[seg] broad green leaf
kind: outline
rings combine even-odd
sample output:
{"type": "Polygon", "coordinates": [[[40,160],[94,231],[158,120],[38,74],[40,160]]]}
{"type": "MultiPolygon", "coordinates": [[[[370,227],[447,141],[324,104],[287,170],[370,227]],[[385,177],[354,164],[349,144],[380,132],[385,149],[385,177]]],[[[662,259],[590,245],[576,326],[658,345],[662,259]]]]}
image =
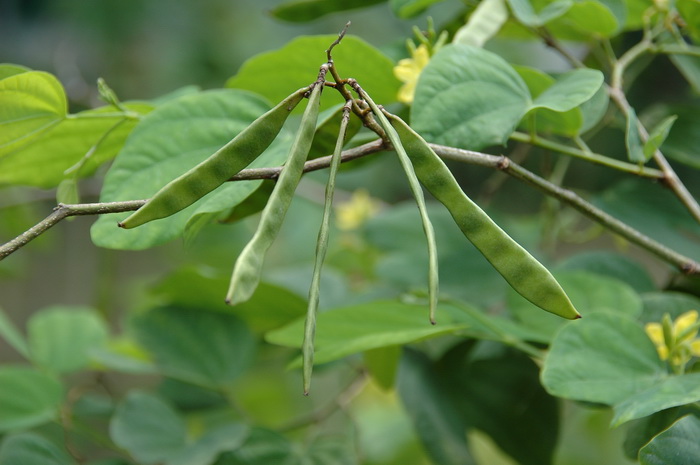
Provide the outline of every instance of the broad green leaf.
{"type": "Polygon", "coordinates": [[[9,431],[30,428],[40,425],[57,418],[63,397],[63,389],[61,384],[58,380],[51,376],[37,371],[32,368],[21,366],[5,366],[0,367],[0,417],[0,431],[9,431]]]}
{"type": "MultiPolygon", "coordinates": [[[[629,286],[612,278],[579,271],[573,272],[556,272],[555,276],[567,293],[575,306],[584,317],[589,314],[600,311],[613,312],[620,315],[636,317],[641,313],[642,305],[640,296],[629,286]]],[[[531,335],[537,335],[537,341],[545,343],[550,341],[559,328],[568,326],[571,322],[540,311],[535,306],[523,299],[513,291],[508,292],[508,309],[521,324],[531,331],[531,335]]]]}
{"type": "Polygon", "coordinates": [[[364,352],[364,360],[366,369],[378,385],[384,389],[391,389],[394,385],[401,353],[401,347],[398,345],[394,346],[389,346],[371,350],[364,352]]]}
{"type": "Polygon", "coordinates": [[[645,155],[638,128],[639,122],[634,109],[630,107],[628,110],[626,121],[625,138],[625,143],[628,159],[632,162],[642,164],[649,160],[645,155]]]}
{"type": "Polygon", "coordinates": [[[414,17],[420,14],[433,4],[444,0],[388,0],[393,12],[400,18],[405,19],[414,17]]]}
{"type": "Polygon", "coordinates": [[[22,433],[5,437],[0,446],[0,465],[77,465],[77,463],[64,449],[51,442],[45,438],[35,433],[22,433]]]}
{"type": "Polygon", "coordinates": [[[597,125],[605,115],[607,111],[609,100],[606,87],[602,85],[590,100],[583,102],[579,108],[580,109],[584,120],[579,132],[584,133],[597,125]]]}
{"type": "Polygon", "coordinates": [[[232,314],[246,321],[251,330],[261,333],[281,327],[306,314],[307,301],[285,288],[264,282],[260,283],[258,288],[249,301],[233,307],[225,304],[223,299],[230,280],[230,275],[214,275],[198,270],[184,268],[178,270],[163,280],[154,287],[152,294],[164,303],[182,307],[196,308],[203,311],[214,311],[232,314]]]}
{"type": "Polygon", "coordinates": [[[575,2],[571,0],[559,0],[548,3],[540,11],[536,12],[529,0],[507,0],[513,14],[519,22],[527,26],[536,27],[542,26],[552,20],[564,14],[575,2]]]}
{"type": "Polygon", "coordinates": [[[526,355],[509,350],[497,350],[503,347],[482,344],[474,349],[484,348],[479,356],[473,356],[468,342],[454,347],[437,362],[435,368],[442,392],[438,394],[449,398],[453,407],[467,425],[488,434],[501,449],[522,465],[538,465],[552,462],[559,427],[557,401],[546,393],[539,381],[539,368],[526,355]]]}
{"type": "Polygon", "coordinates": [[[564,13],[548,22],[547,28],[557,38],[568,40],[590,40],[590,38],[611,37],[617,34],[624,23],[618,16],[625,11],[619,8],[621,2],[617,1],[604,2],[595,0],[580,0],[575,2],[564,13]]]}
{"type": "Polygon", "coordinates": [[[700,309],[700,298],[691,295],[678,292],[673,292],[666,291],[662,292],[650,292],[642,295],[643,305],[644,309],[641,319],[642,323],[655,322],[661,322],[664,314],[668,313],[672,320],[674,320],[683,313],[695,309],[700,309]]]}
{"type": "Polygon", "coordinates": [[[467,23],[463,26],[454,34],[453,43],[456,43],[480,47],[495,35],[497,34],[501,27],[508,20],[508,11],[506,7],[505,0],[485,0],[480,2],[474,11],[469,17],[467,23]]]}
{"type": "Polygon", "coordinates": [[[0,125],[3,129],[0,133],[0,158],[35,138],[65,118],[67,113],[67,101],[64,89],[56,77],[48,73],[39,71],[28,71],[21,73],[14,74],[0,80],[0,125]]]}
{"type": "Polygon", "coordinates": [[[167,461],[167,465],[211,465],[222,452],[234,450],[238,449],[248,437],[249,428],[241,424],[224,424],[206,432],[195,441],[187,445],[169,460],[167,461]]]}
{"type": "Polygon", "coordinates": [[[142,313],[134,317],[132,325],[136,338],[154,357],[157,365],[164,375],[206,387],[225,387],[241,374],[251,361],[255,345],[252,335],[244,323],[234,315],[173,306],[156,308],[142,313]]]}
{"type": "MultiPolygon", "coordinates": [[[[101,193],[101,201],[119,201],[149,198],[163,186],[212,154],[271,107],[261,98],[250,93],[238,90],[215,90],[185,96],[167,102],[145,117],[132,133],[105,178],[105,183],[101,193]]],[[[130,230],[119,230],[116,225],[126,214],[102,215],[92,227],[92,239],[99,246],[121,249],[144,249],[167,241],[181,234],[190,218],[200,212],[210,212],[230,208],[235,202],[230,199],[242,200],[255,189],[254,183],[237,182],[226,184],[177,214],[130,230]]],[[[286,139],[283,134],[273,145],[250,166],[255,167],[280,165],[288,149],[283,146],[286,139]]]]}
{"type": "MultiPolygon", "coordinates": [[[[530,119],[534,118],[534,127],[537,132],[546,133],[552,133],[568,135],[573,135],[577,134],[583,122],[583,118],[581,112],[577,107],[564,112],[560,112],[547,108],[532,108],[521,122],[520,126],[529,131],[532,129],[530,119]]],[[[514,66],[514,68],[523,79],[527,86],[532,96],[536,98],[553,86],[557,81],[550,76],[534,68],[522,66],[514,66]]]]}
{"type": "MultiPolygon", "coordinates": [[[[226,87],[250,90],[263,96],[273,103],[281,101],[296,89],[307,86],[316,80],[319,68],[327,59],[325,51],[338,35],[323,35],[321,36],[304,36],[296,38],[277,50],[257,55],[244,63],[237,74],[227,81],[226,87]],[[280,69],[284,74],[284,85],[280,85],[280,69]]],[[[333,60],[337,64],[340,74],[350,73],[376,101],[385,104],[395,102],[400,83],[393,75],[393,62],[378,50],[364,41],[354,36],[346,35],[341,44],[333,49],[333,60]]],[[[322,99],[321,108],[326,109],[338,103],[345,103],[340,95],[331,89],[325,89],[327,95],[322,99]]]]}
{"type": "Polygon", "coordinates": [[[648,139],[644,145],[643,150],[645,160],[649,160],[664,142],[677,118],[677,115],[673,115],[666,118],[656,125],[650,133],[648,139]]]}
{"type": "Polygon", "coordinates": [[[496,54],[472,46],[457,44],[450,44],[441,48],[422,72],[417,86],[415,98],[411,111],[412,126],[428,141],[470,149],[478,149],[491,145],[504,144],[531,104],[530,94],[524,82],[509,64],[496,54]]]}
{"type": "Polygon", "coordinates": [[[0,80],[4,79],[11,76],[31,71],[31,69],[21,65],[12,64],[6,63],[2,63],[0,66],[0,80]]]}
{"type": "Polygon", "coordinates": [[[639,457],[640,465],[692,465],[700,463],[700,443],[698,439],[700,436],[700,420],[697,416],[691,415],[687,415],[676,422],[668,429],[657,436],[648,444],[640,450],[639,457]]]}
{"type": "Polygon", "coordinates": [[[614,185],[596,196],[593,200],[594,204],[621,221],[664,244],[672,244],[674,250],[691,257],[696,257],[700,248],[700,227],[687,210],[670,191],[659,186],[636,180],[625,180],[614,185]]]}
{"type": "Polygon", "coordinates": [[[24,336],[16,327],[2,308],[0,306],[0,337],[6,341],[8,345],[17,351],[21,355],[27,359],[30,358],[28,345],[24,336]]]}
{"type": "Polygon", "coordinates": [[[584,102],[589,100],[600,88],[603,83],[603,75],[600,71],[586,68],[573,70],[558,76],[554,83],[535,98],[531,108],[545,108],[560,112],[564,112],[577,107],[584,102]]]}
{"type": "Polygon", "coordinates": [[[158,370],[154,364],[151,356],[133,340],[123,336],[109,341],[104,347],[91,351],[91,358],[101,369],[105,367],[115,371],[126,373],[147,374],[157,374],[158,370]]]}
{"type": "Polygon", "coordinates": [[[437,369],[423,353],[410,349],[405,349],[400,363],[398,378],[398,390],[406,410],[413,422],[417,434],[426,450],[436,465],[476,465],[475,461],[471,454],[467,443],[465,431],[467,425],[454,407],[453,400],[446,395],[438,379],[437,369]]]}
{"type": "MultiPolygon", "coordinates": [[[[369,303],[327,311],[320,314],[317,320],[314,361],[319,364],[339,359],[352,354],[378,348],[407,343],[443,334],[454,332],[466,327],[462,324],[456,324],[449,321],[445,312],[438,311],[438,325],[429,325],[426,306],[405,304],[394,301],[377,301],[369,303]]],[[[304,319],[299,319],[289,325],[266,334],[266,340],[271,343],[291,347],[301,347],[304,319]]]]}
{"type": "MultiPolygon", "coordinates": [[[[65,171],[77,165],[86,157],[76,174],[82,177],[90,175],[103,163],[113,158],[122,147],[127,137],[139,120],[136,116],[129,117],[109,106],[99,108],[68,115],[43,133],[0,159],[0,183],[24,184],[45,188],[56,187],[66,176],[65,171]]],[[[145,114],[152,110],[153,106],[143,103],[124,103],[125,107],[137,114],[145,114]]]]}
{"type": "Polygon", "coordinates": [[[668,376],[664,363],[659,359],[656,349],[640,324],[625,315],[611,312],[599,312],[586,315],[580,320],[561,329],[552,341],[542,374],[542,384],[553,395],[566,398],[613,405],[622,402],[640,392],[656,385],[668,376]]]}
{"type": "Polygon", "coordinates": [[[167,463],[180,452],[185,443],[186,435],[186,426],[184,421],[176,411],[167,403],[158,396],[132,389],[120,404],[110,422],[110,436],[116,445],[126,450],[137,460],[145,464],[154,464],[167,463]]]}
{"type": "Polygon", "coordinates": [[[623,444],[625,455],[632,460],[637,460],[640,449],[650,442],[656,436],[661,432],[667,429],[683,415],[682,408],[670,408],[640,419],[631,421],[627,426],[625,439],[623,444]]]}
{"type": "Polygon", "coordinates": [[[83,307],[73,307],[55,306],[43,310],[32,316],[28,322],[28,340],[31,358],[35,363],[53,372],[60,373],[66,373],[87,368],[90,362],[90,352],[105,345],[108,337],[108,330],[106,324],[94,309],[83,307]]]}
{"type": "MultiPolygon", "coordinates": [[[[566,258],[557,264],[557,271],[582,271],[592,273],[602,277],[606,276],[625,283],[630,286],[637,292],[647,292],[654,291],[657,287],[649,273],[641,264],[628,256],[613,252],[603,251],[586,251],[566,258]]],[[[646,296],[642,296],[643,301],[646,296]]]]}
{"type": "Polygon", "coordinates": [[[700,373],[691,373],[664,379],[653,386],[623,400],[614,405],[615,416],[611,422],[616,426],[628,421],[644,417],[668,408],[700,402],[700,373]]]}
{"type": "Polygon", "coordinates": [[[293,0],[282,3],[270,10],[269,13],[276,18],[291,22],[309,22],[331,13],[368,7],[380,3],[386,0],[293,0]]]}

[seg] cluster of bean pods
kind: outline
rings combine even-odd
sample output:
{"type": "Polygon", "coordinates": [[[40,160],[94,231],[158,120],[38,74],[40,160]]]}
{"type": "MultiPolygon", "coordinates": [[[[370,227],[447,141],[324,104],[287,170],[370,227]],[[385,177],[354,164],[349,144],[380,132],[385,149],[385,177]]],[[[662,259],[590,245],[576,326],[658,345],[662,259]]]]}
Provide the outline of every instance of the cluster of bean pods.
{"type": "MultiPolygon", "coordinates": [[[[428,280],[430,322],[434,324],[438,300],[438,260],[434,230],[427,212],[422,186],[448,209],[459,228],[513,288],[529,301],[547,311],[569,319],[580,317],[566,294],[549,271],[493,222],[489,216],[464,193],[450,171],[425,140],[398,117],[381,109],[354,79],[333,83],[334,87],[350,85],[359,97],[359,102],[346,98],[338,139],[331,160],[322,221],[318,237],[302,350],[304,394],[309,392],[314,349],[314,337],[320,290],[320,274],[326,253],[336,174],[339,166],[351,109],[361,110],[359,103],[377,119],[398,156],[417,204],[427,241],[429,255],[428,280]]],[[[270,145],[280,131],[291,111],[307,96],[308,102],[286,162],[264,209],[255,234],[237,258],[226,298],[228,304],[235,305],[249,299],[259,284],[265,255],[277,236],[298,184],[314,137],[326,75],[333,65],[331,61],[321,66],[317,80],[307,87],[299,89],[259,118],[210,157],[161,189],[138,210],[118,225],[124,228],[132,228],[153,220],[169,216],[187,207],[221,185],[248,165],[270,145]]]]}

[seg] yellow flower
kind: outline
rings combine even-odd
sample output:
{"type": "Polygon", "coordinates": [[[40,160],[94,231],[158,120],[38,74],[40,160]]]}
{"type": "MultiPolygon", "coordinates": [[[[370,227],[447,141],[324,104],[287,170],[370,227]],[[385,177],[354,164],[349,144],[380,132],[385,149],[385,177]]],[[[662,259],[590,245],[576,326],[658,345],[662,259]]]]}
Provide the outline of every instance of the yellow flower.
{"type": "Polygon", "coordinates": [[[394,75],[401,81],[405,83],[399,91],[398,97],[399,101],[409,104],[413,101],[416,85],[421,72],[428,63],[430,59],[428,47],[423,43],[412,51],[412,57],[400,60],[394,68],[394,75]]]}
{"type": "Polygon", "coordinates": [[[350,200],[341,204],[336,207],[336,223],[339,229],[344,230],[351,230],[356,229],[379,211],[379,202],[371,198],[366,189],[357,189],[352,195],[350,200]]]}
{"type": "Polygon", "coordinates": [[[655,345],[660,358],[663,360],[669,359],[672,364],[676,367],[682,368],[693,356],[700,357],[700,338],[698,338],[698,330],[700,326],[698,322],[698,312],[695,309],[681,314],[673,323],[667,313],[661,323],[648,323],[645,328],[646,332],[655,345]]]}

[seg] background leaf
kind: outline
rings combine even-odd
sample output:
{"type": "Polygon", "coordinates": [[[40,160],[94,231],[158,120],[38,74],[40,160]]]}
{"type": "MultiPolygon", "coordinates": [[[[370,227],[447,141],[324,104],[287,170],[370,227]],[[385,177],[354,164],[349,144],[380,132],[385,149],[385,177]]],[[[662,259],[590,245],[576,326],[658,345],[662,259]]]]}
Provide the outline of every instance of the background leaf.
{"type": "Polygon", "coordinates": [[[53,377],[35,370],[29,367],[3,365],[0,369],[0,417],[0,431],[11,431],[29,428],[40,425],[56,418],[63,398],[63,389],[61,383],[53,377]]]}
{"type": "Polygon", "coordinates": [[[76,465],[77,463],[67,452],[38,434],[32,433],[20,433],[22,434],[10,435],[5,437],[0,445],[0,465],[17,465],[21,464],[42,465],[76,465]]]}
{"type": "Polygon", "coordinates": [[[648,444],[640,450],[639,459],[641,465],[689,465],[697,463],[700,459],[700,445],[697,440],[700,435],[700,419],[692,415],[687,415],[675,423],[667,430],[663,432],[656,437],[648,444]]]}
{"type": "Polygon", "coordinates": [[[384,0],[295,0],[282,3],[270,10],[270,14],[279,19],[291,22],[309,22],[326,15],[332,13],[371,6],[386,1],[384,0]]]}
{"type": "MultiPolygon", "coordinates": [[[[319,36],[304,36],[294,39],[279,49],[257,55],[244,63],[238,73],[227,81],[226,87],[250,90],[263,96],[272,102],[279,102],[296,89],[307,86],[316,80],[319,66],[327,61],[325,51],[338,35],[321,35],[319,36]],[[284,86],[279,85],[279,69],[284,69],[284,86]]],[[[341,74],[346,70],[352,70],[352,75],[378,103],[387,104],[396,101],[400,83],[393,75],[393,63],[381,52],[358,37],[346,34],[341,44],[333,49],[333,57],[341,74]]],[[[321,110],[345,101],[335,92],[327,92],[321,103],[321,110]]]]}
{"type": "Polygon", "coordinates": [[[21,355],[27,359],[30,357],[27,342],[23,334],[19,331],[3,309],[0,306],[0,336],[13,348],[21,355]]]}

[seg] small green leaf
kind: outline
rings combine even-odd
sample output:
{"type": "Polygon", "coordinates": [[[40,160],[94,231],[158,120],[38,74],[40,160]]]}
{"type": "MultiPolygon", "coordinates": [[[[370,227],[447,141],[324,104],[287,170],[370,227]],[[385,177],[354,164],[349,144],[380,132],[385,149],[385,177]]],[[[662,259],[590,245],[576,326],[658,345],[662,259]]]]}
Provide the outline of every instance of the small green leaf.
{"type": "Polygon", "coordinates": [[[624,12],[624,4],[615,0],[611,0],[609,5],[597,0],[581,0],[575,2],[561,15],[552,19],[547,25],[549,31],[557,38],[568,40],[585,40],[598,37],[611,37],[617,34],[624,23],[617,15],[624,12]],[[623,10],[618,9],[618,4],[622,5],[623,10]]]}
{"type": "Polygon", "coordinates": [[[450,44],[441,48],[422,72],[417,86],[415,98],[411,111],[412,127],[428,141],[475,150],[491,145],[503,144],[514,129],[531,104],[530,94],[522,79],[509,64],[499,56],[483,49],[461,44],[450,44]]]}
{"type": "Polygon", "coordinates": [[[389,346],[371,350],[364,352],[364,360],[366,369],[378,385],[384,389],[390,390],[393,387],[401,354],[401,348],[398,344],[394,346],[389,346]]]}
{"type": "Polygon", "coordinates": [[[645,155],[638,128],[639,124],[636,114],[633,108],[629,107],[626,120],[625,141],[625,145],[627,150],[628,160],[641,164],[645,163],[648,159],[645,155]]]}
{"type": "Polygon", "coordinates": [[[697,441],[700,436],[700,420],[697,416],[687,415],[676,422],[668,429],[657,436],[648,444],[641,449],[639,455],[640,465],[692,465],[700,463],[700,442],[697,441]]]}
{"type": "Polygon", "coordinates": [[[599,90],[603,83],[603,75],[600,71],[586,68],[587,69],[577,69],[563,74],[557,77],[556,82],[535,98],[531,108],[547,108],[559,112],[564,112],[577,107],[591,98],[599,90]]]}
{"type": "Polygon", "coordinates": [[[309,22],[331,13],[368,7],[386,1],[384,0],[292,0],[281,4],[272,9],[269,13],[276,18],[291,22],[309,22]]]}
{"type": "Polygon", "coordinates": [[[645,160],[649,160],[664,142],[677,118],[677,115],[673,115],[666,118],[656,125],[650,133],[648,138],[644,146],[643,151],[645,160]]]}
{"type": "Polygon", "coordinates": [[[61,383],[53,377],[28,367],[18,366],[5,366],[0,367],[0,417],[0,431],[9,431],[30,428],[37,426],[57,418],[63,397],[63,389],[61,383]]]}
{"type": "MultiPolygon", "coordinates": [[[[164,104],[143,118],[129,138],[105,178],[105,183],[101,193],[101,201],[118,201],[148,198],[170,181],[188,170],[212,154],[271,107],[258,96],[241,90],[215,90],[194,94],[188,94],[164,104]]],[[[256,189],[255,183],[238,182],[225,185],[211,193],[193,205],[174,215],[131,230],[119,230],[116,225],[118,221],[124,218],[125,214],[102,215],[92,227],[92,239],[99,246],[121,249],[143,249],[169,240],[181,234],[191,218],[200,213],[224,210],[233,206],[236,201],[241,201],[256,189]]],[[[250,167],[274,166],[282,162],[286,153],[286,130],[267,151],[252,163],[250,167]]]]}
{"type": "MultiPolygon", "coordinates": [[[[325,50],[337,39],[337,35],[323,35],[321,36],[304,36],[296,38],[277,50],[260,54],[246,61],[241,67],[238,73],[227,81],[226,87],[250,90],[263,96],[272,102],[279,102],[295,89],[307,86],[316,79],[319,66],[327,61],[325,50]],[[284,69],[284,86],[279,83],[279,69],[284,69]]],[[[353,76],[373,98],[385,104],[395,102],[400,83],[393,75],[393,62],[377,49],[355,36],[345,35],[341,44],[333,49],[333,60],[337,63],[341,74],[347,69],[353,76]]],[[[321,105],[321,109],[329,108],[338,103],[344,103],[339,94],[334,92],[324,96],[321,105]]]]}
{"type": "Polygon", "coordinates": [[[32,316],[28,323],[28,339],[31,357],[34,362],[56,373],[65,373],[87,368],[90,361],[90,352],[105,345],[108,337],[108,330],[104,321],[98,315],[94,309],[82,307],[69,307],[57,306],[45,309],[32,316]]]}
{"type": "Polygon", "coordinates": [[[700,373],[691,373],[683,375],[670,377],[660,381],[651,387],[625,399],[614,406],[615,416],[612,421],[613,426],[617,426],[628,421],[644,417],[668,408],[700,402],[700,373]]]}
{"type": "Polygon", "coordinates": [[[0,81],[0,124],[4,128],[0,134],[0,158],[27,143],[64,119],[67,113],[67,101],[64,89],[56,77],[46,72],[34,71],[28,71],[7,76],[0,81]]]}
{"type": "Polygon", "coordinates": [[[248,437],[249,429],[243,424],[224,424],[207,431],[195,441],[187,445],[173,457],[167,461],[167,465],[209,465],[215,462],[216,459],[222,452],[236,450],[241,446],[248,437]]]}
{"type": "Polygon", "coordinates": [[[549,3],[537,13],[529,0],[508,0],[508,3],[514,15],[519,22],[527,26],[536,27],[540,27],[564,14],[571,8],[574,3],[572,0],[557,0],[549,3]]]}
{"type": "MultiPolygon", "coordinates": [[[[379,301],[327,311],[318,315],[316,334],[314,359],[316,363],[323,363],[339,359],[348,355],[373,349],[406,343],[456,331],[465,327],[463,324],[455,324],[445,320],[447,315],[438,309],[439,325],[430,325],[426,319],[426,306],[405,304],[395,301],[379,301]]],[[[301,347],[303,332],[303,319],[299,319],[289,325],[266,334],[266,340],[272,343],[292,347],[301,347]]]]}
{"type": "Polygon", "coordinates": [[[126,397],[118,406],[115,413],[110,422],[110,436],[116,445],[127,450],[137,460],[146,464],[154,464],[167,462],[178,454],[184,445],[186,436],[186,426],[184,421],[178,413],[167,403],[159,397],[144,392],[133,390],[128,393],[126,397]]]}
{"type": "Polygon", "coordinates": [[[71,178],[67,178],[60,182],[57,188],[56,195],[56,202],[59,204],[74,204],[79,203],[79,195],[77,179],[72,177],[71,178]]]}
{"type": "Polygon", "coordinates": [[[22,433],[5,437],[0,446],[0,465],[77,465],[77,462],[63,449],[39,435],[34,433],[22,433]]]}
{"type": "Polygon", "coordinates": [[[251,361],[255,344],[252,335],[246,326],[239,318],[232,314],[217,313],[178,307],[161,307],[139,314],[133,319],[132,326],[138,341],[153,354],[157,365],[165,375],[202,386],[218,388],[227,386],[245,370],[251,361]]]}
{"type": "Polygon", "coordinates": [[[13,348],[21,355],[27,359],[30,358],[28,345],[24,336],[16,327],[2,308],[0,306],[0,336],[13,348]]]}
{"type": "Polygon", "coordinates": [[[508,18],[508,11],[505,4],[505,0],[485,0],[480,2],[474,11],[470,16],[466,24],[459,29],[455,34],[452,42],[455,43],[480,47],[495,35],[496,35],[508,18]]]}
{"type": "Polygon", "coordinates": [[[625,315],[608,312],[599,312],[583,316],[581,320],[568,325],[560,330],[552,341],[542,374],[542,382],[546,389],[553,395],[566,398],[615,405],[655,385],[667,376],[665,365],[660,359],[652,342],[639,324],[625,315]]]}
{"type": "Polygon", "coordinates": [[[623,444],[625,455],[632,460],[636,460],[639,454],[639,450],[651,441],[657,435],[668,428],[683,415],[681,408],[670,408],[640,419],[631,421],[627,426],[625,439],[623,444]]]}
{"type": "Polygon", "coordinates": [[[606,114],[609,102],[609,97],[605,86],[601,86],[595,94],[588,100],[582,103],[580,107],[584,121],[582,126],[580,129],[580,133],[584,133],[597,125],[606,114]]]}
{"type": "Polygon", "coordinates": [[[405,19],[411,18],[420,14],[433,4],[434,4],[445,0],[390,0],[389,3],[393,12],[400,18],[405,19]]]}

